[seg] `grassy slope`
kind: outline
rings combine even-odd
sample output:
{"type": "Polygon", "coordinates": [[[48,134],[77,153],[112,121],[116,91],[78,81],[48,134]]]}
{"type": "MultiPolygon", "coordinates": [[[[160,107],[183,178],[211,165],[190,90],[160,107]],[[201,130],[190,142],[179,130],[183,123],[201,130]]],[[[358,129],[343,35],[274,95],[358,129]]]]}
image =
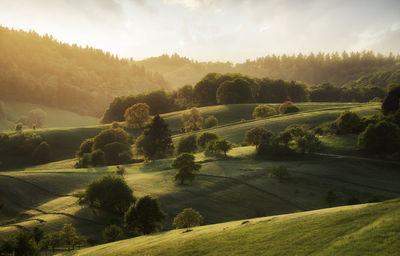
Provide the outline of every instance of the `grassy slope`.
{"type": "MultiPolygon", "coordinates": [[[[266,216],[329,207],[324,198],[328,189],[332,189],[337,195],[338,200],[334,205],[345,205],[348,199],[355,195],[361,202],[367,202],[373,197],[384,199],[400,197],[398,165],[394,164],[322,157],[308,158],[291,161],[256,161],[246,157],[254,151],[254,147],[234,148],[230,154],[232,159],[216,159],[197,154],[197,160],[204,161],[200,174],[192,184],[183,186],[176,185],[173,179],[174,170],[169,169],[170,159],[161,160],[148,163],[126,165],[127,173],[125,177],[137,197],[149,195],[159,198],[163,209],[167,212],[168,218],[164,224],[166,228],[171,228],[172,218],[183,209],[189,207],[199,210],[205,218],[205,223],[209,224],[262,216],[266,216]],[[282,164],[286,165],[292,175],[292,180],[281,183],[267,175],[275,167],[282,164]]],[[[48,231],[55,231],[65,223],[73,223],[83,235],[100,234],[101,229],[108,223],[110,217],[102,213],[77,204],[77,198],[71,197],[72,193],[84,188],[88,181],[115,170],[113,166],[100,168],[72,169],[73,161],[63,161],[29,168],[24,171],[2,172],[6,176],[0,177],[0,199],[6,202],[6,211],[0,219],[3,223],[11,217],[20,214],[18,219],[14,219],[15,223],[29,229],[41,222],[48,231]],[[51,214],[60,212],[99,222],[101,224],[94,224],[89,221],[74,218],[70,216],[51,214]],[[45,213],[33,209],[45,210],[45,213]]],[[[2,225],[0,229],[0,234],[5,235],[16,232],[18,228],[12,225],[2,225]]]]}
{"type": "Polygon", "coordinates": [[[71,127],[82,126],[95,125],[99,123],[99,119],[94,117],[88,116],[84,116],[71,112],[49,107],[36,104],[23,103],[19,102],[10,101],[5,103],[5,108],[7,116],[8,122],[0,123],[0,130],[6,130],[13,129],[15,125],[13,122],[17,122],[18,119],[22,116],[27,116],[30,111],[37,108],[40,108],[46,112],[47,114],[46,120],[44,126],[47,127],[71,127]]]}
{"type": "Polygon", "coordinates": [[[207,255],[382,255],[397,255],[400,250],[399,234],[400,230],[400,199],[374,204],[343,207],[307,212],[246,220],[249,222],[238,221],[194,228],[192,232],[183,232],[183,230],[177,230],[115,242],[81,250],[70,255],[207,255]]]}

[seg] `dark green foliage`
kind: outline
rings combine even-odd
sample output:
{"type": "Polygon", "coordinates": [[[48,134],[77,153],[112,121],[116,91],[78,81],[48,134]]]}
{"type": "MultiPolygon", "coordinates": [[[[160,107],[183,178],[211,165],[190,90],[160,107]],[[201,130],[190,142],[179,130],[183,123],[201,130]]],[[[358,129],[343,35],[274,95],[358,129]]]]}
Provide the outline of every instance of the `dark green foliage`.
{"type": "Polygon", "coordinates": [[[244,143],[247,145],[254,145],[258,146],[261,142],[263,140],[265,141],[270,139],[273,137],[273,133],[269,130],[263,127],[254,127],[246,132],[244,140],[244,143]]]}
{"type": "Polygon", "coordinates": [[[47,162],[50,160],[51,150],[49,145],[46,141],[42,141],[35,149],[32,154],[32,158],[34,163],[37,164],[42,164],[47,162]]]}
{"type": "Polygon", "coordinates": [[[107,165],[112,165],[128,163],[132,158],[131,148],[129,144],[117,142],[113,142],[106,145],[104,151],[107,165]]]}
{"type": "Polygon", "coordinates": [[[211,115],[212,116],[208,116],[204,121],[204,128],[206,129],[214,127],[218,125],[218,120],[215,116],[211,115]]]}
{"type": "Polygon", "coordinates": [[[355,113],[350,111],[345,111],[340,114],[340,116],[335,120],[335,124],[337,128],[337,134],[346,134],[350,133],[357,134],[361,132],[361,128],[362,126],[360,117],[355,113]]]}
{"type": "Polygon", "coordinates": [[[341,89],[329,83],[325,83],[319,86],[315,86],[311,88],[310,95],[311,101],[316,102],[330,102],[334,101],[335,102],[340,101],[341,97],[341,89]]]}
{"type": "Polygon", "coordinates": [[[297,102],[304,102],[308,101],[309,97],[309,93],[307,90],[307,85],[303,83],[295,81],[286,81],[278,79],[263,78],[258,80],[259,89],[258,98],[258,102],[278,103],[289,99],[293,100],[297,102]]]}
{"type": "Polygon", "coordinates": [[[197,136],[193,134],[185,137],[182,137],[179,141],[177,147],[177,154],[188,153],[194,153],[196,152],[198,148],[197,141],[197,136]]]}
{"type": "Polygon", "coordinates": [[[381,121],[375,124],[369,124],[367,128],[359,135],[358,140],[359,146],[364,150],[370,153],[377,154],[383,156],[392,154],[396,152],[400,152],[400,129],[397,125],[387,121],[381,121]]]}
{"type": "Polygon", "coordinates": [[[107,243],[117,241],[123,239],[124,236],[122,228],[117,225],[113,224],[108,226],[104,229],[102,236],[103,234],[103,239],[105,243],[107,243]]]}
{"type": "Polygon", "coordinates": [[[177,228],[189,228],[202,225],[203,219],[203,218],[199,212],[191,208],[186,208],[174,218],[173,225],[177,228]]]}
{"type": "Polygon", "coordinates": [[[238,79],[223,82],[218,88],[216,93],[217,103],[220,104],[232,104],[245,103],[252,102],[252,95],[250,85],[246,80],[240,78],[236,78],[238,79]]]}
{"type": "Polygon", "coordinates": [[[125,212],[132,203],[135,202],[135,198],[133,196],[132,191],[123,178],[119,176],[115,175],[106,175],[90,182],[87,187],[85,192],[84,199],[85,202],[89,203],[90,206],[98,207],[105,210],[121,214],[121,213],[125,212]]]}
{"type": "Polygon", "coordinates": [[[91,147],[95,150],[98,149],[105,150],[105,146],[110,143],[117,142],[125,144],[129,144],[130,138],[129,134],[121,128],[113,128],[105,130],[104,130],[99,133],[96,137],[94,137],[93,147],[91,147]]]}
{"type": "Polygon", "coordinates": [[[279,112],[280,114],[284,114],[298,112],[299,110],[294,104],[294,103],[290,101],[285,101],[287,102],[282,103],[279,108],[279,112]]]}
{"type": "Polygon", "coordinates": [[[219,85],[218,80],[219,79],[221,75],[216,73],[209,73],[194,86],[194,99],[196,103],[202,106],[213,105],[217,105],[216,94],[219,85]]]}
{"type": "Polygon", "coordinates": [[[291,178],[291,175],[286,167],[282,165],[279,166],[274,168],[273,169],[269,174],[270,177],[276,178],[278,179],[280,183],[291,178]]]}
{"type": "Polygon", "coordinates": [[[263,118],[271,116],[276,115],[277,112],[276,112],[275,108],[271,107],[267,105],[258,105],[254,110],[252,115],[253,115],[254,118],[263,118]]]}
{"type": "Polygon", "coordinates": [[[79,151],[77,152],[77,156],[81,157],[85,154],[87,153],[91,153],[92,152],[93,142],[94,144],[94,139],[92,138],[84,140],[82,143],[81,143],[79,151]]]}
{"type": "Polygon", "coordinates": [[[330,190],[328,191],[327,191],[325,199],[326,201],[329,205],[333,205],[336,201],[337,200],[337,196],[335,192],[331,190],[330,190]]]}
{"type": "Polygon", "coordinates": [[[148,159],[160,159],[168,156],[172,154],[174,149],[170,132],[168,128],[168,124],[157,114],[153,119],[149,126],[145,129],[142,135],[137,139],[135,144],[138,153],[142,154],[148,159]]]}
{"type": "Polygon", "coordinates": [[[0,79],[2,83],[0,87],[0,97],[9,100],[37,103],[44,105],[95,116],[100,116],[110,101],[110,95],[119,94],[126,94],[134,92],[139,92],[145,88],[150,89],[165,88],[167,84],[161,75],[147,71],[142,67],[127,59],[121,59],[113,54],[89,47],[81,47],[56,41],[53,37],[46,34],[42,36],[33,31],[28,32],[0,27],[0,43],[2,51],[0,51],[0,67],[0,79]],[[12,59],[12,64],[8,61],[12,59]]]}
{"type": "Polygon", "coordinates": [[[319,148],[321,144],[321,142],[315,135],[310,132],[307,132],[306,134],[300,137],[296,137],[295,140],[296,144],[296,148],[298,152],[303,153],[316,152],[319,148]]]}
{"type": "Polygon", "coordinates": [[[104,166],[106,163],[105,153],[101,150],[94,150],[90,155],[90,164],[94,167],[100,166],[104,166]]]}
{"type": "Polygon", "coordinates": [[[168,94],[163,90],[158,90],[154,91],[149,91],[138,95],[122,96],[114,98],[114,99],[106,110],[102,118],[101,123],[111,123],[114,121],[120,122],[125,120],[124,117],[125,111],[130,107],[138,103],[146,103],[150,108],[150,114],[153,115],[170,112],[174,109],[172,100],[168,94]]]}
{"type": "Polygon", "coordinates": [[[194,162],[195,158],[192,154],[186,153],[179,155],[171,164],[172,169],[173,168],[178,169],[178,170],[175,176],[175,180],[180,182],[182,186],[186,180],[192,181],[194,178],[194,172],[198,172],[200,170],[201,166],[200,164],[194,162]]]}
{"type": "Polygon", "coordinates": [[[232,149],[232,144],[228,141],[224,139],[219,139],[215,141],[214,142],[214,150],[217,152],[223,152],[226,157],[227,152],[232,149]]]}
{"type": "Polygon", "coordinates": [[[205,149],[206,145],[211,141],[216,140],[218,139],[218,135],[213,133],[206,133],[208,132],[204,133],[198,138],[198,145],[204,149],[205,149]]]}
{"type": "Polygon", "coordinates": [[[32,236],[32,234],[27,232],[20,232],[20,233],[3,241],[0,241],[0,254],[3,255],[27,256],[32,256],[39,255],[39,252],[38,247],[32,236]]]}
{"type": "Polygon", "coordinates": [[[159,231],[162,228],[161,221],[165,219],[166,215],[161,209],[157,200],[150,197],[150,196],[146,196],[139,199],[136,203],[131,205],[125,214],[124,222],[126,227],[130,230],[139,234],[148,234],[159,231]]]}
{"type": "Polygon", "coordinates": [[[400,86],[396,86],[390,90],[387,95],[382,104],[382,111],[384,115],[387,115],[396,111],[400,108],[400,86]]]}
{"type": "Polygon", "coordinates": [[[194,106],[194,88],[190,85],[185,85],[176,90],[176,96],[174,100],[174,104],[180,109],[185,109],[190,108],[194,106]]]}

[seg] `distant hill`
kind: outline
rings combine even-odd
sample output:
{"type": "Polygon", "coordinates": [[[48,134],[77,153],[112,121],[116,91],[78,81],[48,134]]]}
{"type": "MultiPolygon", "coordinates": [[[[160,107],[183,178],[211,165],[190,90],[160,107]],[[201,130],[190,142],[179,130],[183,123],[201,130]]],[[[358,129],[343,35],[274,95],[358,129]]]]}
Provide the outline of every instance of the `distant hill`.
{"type": "Polygon", "coordinates": [[[48,35],[41,36],[35,32],[9,29],[0,26],[0,99],[4,101],[17,101],[41,104],[88,115],[100,116],[113,97],[121,95],[136,93],[146,90],[158,89],[167,87],[167,83],[160,74],[150,72],[127,59],[122,59],[107,52],[89,47],[81,47],[59,42],[48,35]]]}
{"type": "Polygon", "coordinates": [[[347,86],[358,87],[366,86],[370,85],[386,89],[387,86],[393,83],[400,83],[400,64],[399,64],[397,69],[390,71],[375,72],[371,74],[360,77],[359,79],[353,82],[347,84],[347,86]]]}
{"type": "Polygon", "coordinates": [[[257,77],[268,77],[277,79],[302,81],[312,85],[315,85],[328,82],[340,86],[350,81],[357,80],[360,76],[368,75],[374,72],[393,70],[400,61],[400,55],[395,56],[391,54],[386,56],[368,51],[337,54],[322,53],[305,55],[304,54],[292,55],[269,55],[252,60],[248,60],[243,63],[234,64],[229,62],[200,62],[183,57],[176,54],[149,58],[135,63],[151,71],[158,72],[163,75],[168,82],[174,87],[178,87],[187,84],[195,85],[202,77],[211,72],[222,73],[243,73],[241,74],[257,77]]]}

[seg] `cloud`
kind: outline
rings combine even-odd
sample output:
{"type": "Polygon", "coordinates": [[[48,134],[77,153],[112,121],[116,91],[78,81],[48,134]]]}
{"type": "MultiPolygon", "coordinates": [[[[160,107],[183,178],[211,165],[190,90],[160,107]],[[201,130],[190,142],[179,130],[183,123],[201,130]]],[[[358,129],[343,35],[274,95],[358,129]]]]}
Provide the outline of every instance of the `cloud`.
{"type": "Polygon", "coordinates": [[[173,5],[180,5],[187,8],[194,10],[201,9],[206,10],[215,9],[213,10],[218,10],[218,1],[214,0],[164,0],[165,5],[166,4],[173,5]]]}

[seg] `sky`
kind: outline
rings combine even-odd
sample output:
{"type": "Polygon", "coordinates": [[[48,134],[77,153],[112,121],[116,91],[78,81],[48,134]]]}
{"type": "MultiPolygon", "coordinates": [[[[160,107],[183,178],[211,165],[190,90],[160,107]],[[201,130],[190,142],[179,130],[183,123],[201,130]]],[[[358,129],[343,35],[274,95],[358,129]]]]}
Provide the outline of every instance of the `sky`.
{"type": "Polygon", "coordinates": [[[270,54],[291,54],[316,52],[332,52],[372,50],[386,54],[390,52],[400,54],[400,0],[0,0],[0,25],[12,28],[27,30],[34,30],[40,34],[50,34],[59,41],[103,49],[119,56],[140,60],[145,58],[174,53],[201,61],[220,61],[241,62],[270,54]]]}

